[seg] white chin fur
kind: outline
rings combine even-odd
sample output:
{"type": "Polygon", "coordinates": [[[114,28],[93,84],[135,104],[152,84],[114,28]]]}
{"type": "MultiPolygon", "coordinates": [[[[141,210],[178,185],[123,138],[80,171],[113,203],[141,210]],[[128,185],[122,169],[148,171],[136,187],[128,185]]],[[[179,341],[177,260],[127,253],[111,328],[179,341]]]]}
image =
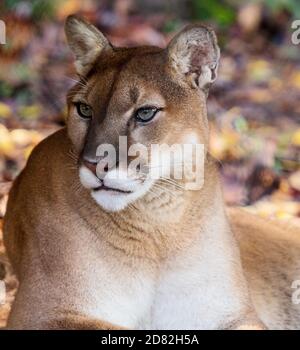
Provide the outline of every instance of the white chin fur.
{"type": "Polygon", "coordinates": [[[141,183],[136,180],[128,178],[126,172],[118,172],[118,178],[114,170],[108,172],[104,179],[104,183],[106,186],[127,191],[133,191],[130,193],[126,193],[104,190],[93,190],[101,185],[100,180],[88,169],[83,166],[79,169],[80,180],[83,186],[91,191],[91,195],[98,205],[100,205],[105,211],[115,212],[123,210],[131,203],[145,195],[152,185],[152,180],[147,180],[141,183]]]}

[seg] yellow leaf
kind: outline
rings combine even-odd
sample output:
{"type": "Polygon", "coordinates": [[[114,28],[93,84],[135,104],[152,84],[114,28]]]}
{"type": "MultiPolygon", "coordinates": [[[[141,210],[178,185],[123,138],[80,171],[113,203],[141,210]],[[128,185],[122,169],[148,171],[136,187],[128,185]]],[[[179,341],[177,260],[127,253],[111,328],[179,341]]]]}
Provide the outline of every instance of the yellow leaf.
{"type": "Polygon", "coordinates": [[[10,136],[10,134],[9,132],[4,125],[0,125],[0,155],[2,155],[6,156],[11,154],[14,150],[14,146],[10,136]]]}
{"type": "Polygon", "coordinates": [[[277,211],[276,213],[276,217],[279,219],[287,219],[294,218],[292,217],[294,216],[289,213],[282,211],[277,211]]]}
{"type": "Polygon", "coordinates": [[[41,110],[40,106],[36,105],[31,105],[29,106],[25,106],[21,107],[19,111],[21,116],[22,117],[26,119],[37,119],[41,111],[41,110]]]}
{"type": "Polygon", "coordinates": [[[272,67],[268,61],[261,59],[257,59],[259,60],[250,61],[247,68],[247,72],[248,76],[251,80],[260,81],[265,81],[269,80],[272,75],[272,67]]]}
{"type": "Polygon", "coordinates": [[[300,89],[300,71],[297,72],[293,74],[292,82],[293,86],[299,89],[300,89]]]}
{"type": "Polygon", "coordinates": [[[12,113],[11,107],[6,104],[1,102],[0,102],[0,117],[4,118],[8,118],[12,113]]]}
{"type": "Polygon", "coordinates": [[[300,147],[300,129],[298,129],[292,136],[292,144],[300,147]]]}
{"type": "Polygon", "coordinates": [[[25,146],[31,143],[31,136],[29,131],[28,130],[20,129],[15,129],[11,131],[11,137],[13,141],[16,145],[21,147],[24,146],[25,146]]]}
{"type": "Polygon", "coordinates": [[[31,153],[34,148],[34,145],[30,146],[29,146],[25,149],[24,154],[25,159],[28,159],[31,153]]]}
{"type": "Polygon", "coordinates": [[[85,2],[84,1],[76,0],[67,0],[60,2],[60,4],[58,7],[57,14],[59,18],[64,19],[69,15],[78,12],[82,9],[83,5],[85,2]]]}

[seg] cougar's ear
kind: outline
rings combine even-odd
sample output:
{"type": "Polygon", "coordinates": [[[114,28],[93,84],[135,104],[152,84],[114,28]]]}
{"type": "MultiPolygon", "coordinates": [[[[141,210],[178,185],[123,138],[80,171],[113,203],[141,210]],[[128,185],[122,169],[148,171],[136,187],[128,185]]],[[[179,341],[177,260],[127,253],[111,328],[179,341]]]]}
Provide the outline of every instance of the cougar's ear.
{"type": "Polygon", "coordinates": [[[86,75],[103,49],[109,48],[113,48],[109,42],[105,37],[96,27],[80,18],[74,15],[70,15],[67,19],[65,23],[65,31],[68,43],[75,56],[75,65],[78,75],[86,75]]]}
{"type": "Polygon", "coordinates": [[[185,28],[172,39],[167,48],[169,63],[173,71],[183,76],[195,87],[202,89],[207,89],[216,79],[217,75],[217,71],[220,55],[220,51],[217,43],[217,39],[214,31],[202,25],[190,25],[185,28]]]}

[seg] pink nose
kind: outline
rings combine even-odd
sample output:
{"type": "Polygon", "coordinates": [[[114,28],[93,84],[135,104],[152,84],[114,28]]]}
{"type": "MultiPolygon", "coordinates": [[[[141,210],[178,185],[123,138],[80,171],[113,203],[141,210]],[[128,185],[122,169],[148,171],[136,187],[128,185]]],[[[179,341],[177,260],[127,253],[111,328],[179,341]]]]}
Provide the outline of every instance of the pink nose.
{"type": "Polygon", "coordinates": [[[92,162],[85,159],[83,161],[84,166],[86,166],[91,172],[92,170],[92,173],[96,175],[97,162],[96,164],[96,162],[92,162]]]}

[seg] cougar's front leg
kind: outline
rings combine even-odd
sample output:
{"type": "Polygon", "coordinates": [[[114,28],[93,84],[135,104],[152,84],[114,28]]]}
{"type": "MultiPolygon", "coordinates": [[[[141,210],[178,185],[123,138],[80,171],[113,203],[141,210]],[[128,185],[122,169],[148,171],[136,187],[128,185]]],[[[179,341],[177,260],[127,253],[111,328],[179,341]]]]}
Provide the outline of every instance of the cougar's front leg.
{"type": "Polygon", "coordinates": [[[261,323],[257,323],[255,324],[243,324],[237,327],[238,328],[233,328],[233,330],[267,330],[266,326],[261,323]]]}
{"type": "Polygon", "coordinates": [[[75,313],[69,312],[65,312],[67,313],[62,313],[62,315],[53,320],[50,321],[45,324],[45,328],[51,330],[123,330],[126,328],[111,323],[103,320],[100,320],[83,315],[75,313]]]}
{"type": "Polygon", "coordinates": [[[249,313],[226,325],[226,323],[222,328],[222,329],[229,330],[267,330],[267,328],[265,325],[252,310],[249,313]]]}

